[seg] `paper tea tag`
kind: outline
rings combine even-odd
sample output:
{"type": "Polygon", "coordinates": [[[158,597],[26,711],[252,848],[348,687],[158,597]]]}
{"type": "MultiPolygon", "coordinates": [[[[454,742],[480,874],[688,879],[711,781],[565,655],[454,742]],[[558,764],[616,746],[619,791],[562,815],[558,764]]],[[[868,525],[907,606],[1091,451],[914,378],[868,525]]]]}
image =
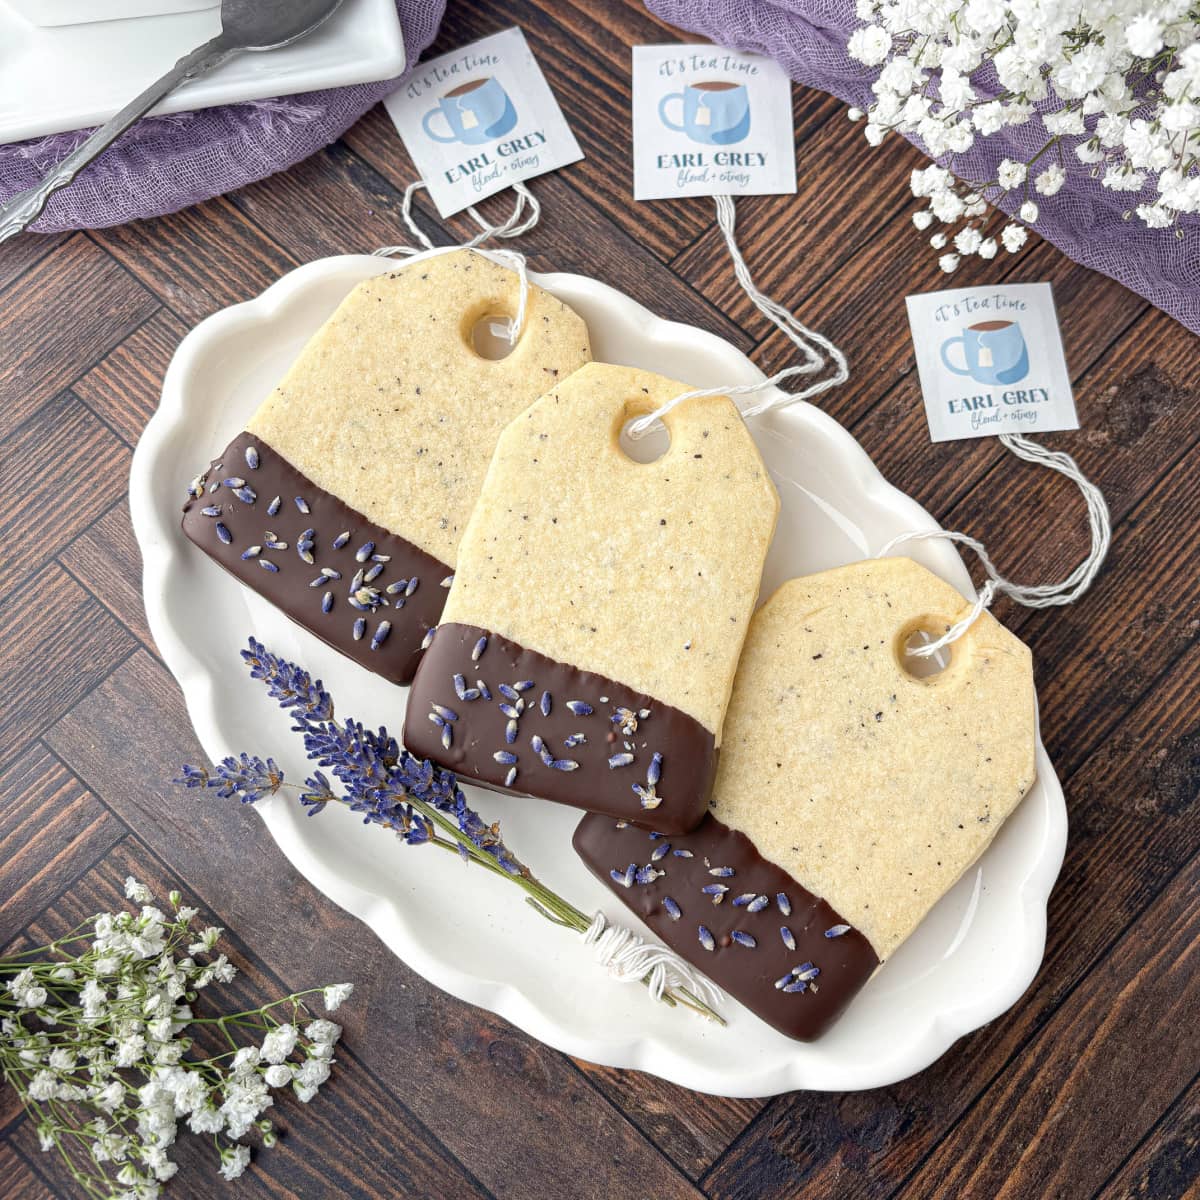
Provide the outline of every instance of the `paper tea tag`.
{"type": "Polygon", "coordinates": [[[907,296],[906,303],[931,438],[935,442],[1013,433],[1028,434],[1079,428],[1050,283],[981,286],[907,296]]]}
{"type": "Polygon", "coordinates": [[[790,79],[774,60],[751,54],[731,52],[715,46],[670,44],[633,47],[634,196],[637,201],[701,195],[791,194],[797,191],[790,79]]]}
{"type": "Polygon", "coordinates": [[[386,99],[384,104],[443,218],[515,184],[581,159],[583,155],[520,29],[513,27],[421,64],[406,86],[386,99]]]}

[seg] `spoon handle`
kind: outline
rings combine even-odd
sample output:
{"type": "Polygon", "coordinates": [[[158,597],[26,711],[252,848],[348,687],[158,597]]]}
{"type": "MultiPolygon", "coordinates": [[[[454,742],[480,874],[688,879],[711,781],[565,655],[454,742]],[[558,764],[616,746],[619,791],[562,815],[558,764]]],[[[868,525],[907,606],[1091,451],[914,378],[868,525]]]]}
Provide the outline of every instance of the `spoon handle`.
{"type": "Polygon", "coordinates": [[[171,69],[96,130],[68,156],[51,170],[40,183],[12,197],[0,210],[0,243],[20,232],[40,215],[52,193],[71,183],[81,170],[181,83],[205,73],[237,53],[237,48],[229,45],[221,34],[182,57],[171,69]]]}

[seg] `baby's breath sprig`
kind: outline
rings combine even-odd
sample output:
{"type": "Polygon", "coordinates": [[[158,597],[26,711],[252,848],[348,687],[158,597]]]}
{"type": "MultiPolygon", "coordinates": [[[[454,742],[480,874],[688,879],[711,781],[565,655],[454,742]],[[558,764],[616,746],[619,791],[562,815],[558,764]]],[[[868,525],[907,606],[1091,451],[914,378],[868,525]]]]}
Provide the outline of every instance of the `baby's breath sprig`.
{"type": "MultiPolygon", "coordinates": [[[[252,1151],[241,1140],[255,1129],[264,1148],[276,1144],[274,1125],[262,1115],[273,1105],[272,1089],[290,1087],[301,1101],[310,1101],[329,1077],[340,1026],[311,1012],[312,997],[321,995],[326,1012],[334,1011],[353,991],[350,983],[300,991],[255,1009],[198,1018],[191,1009],[203,989],[233,980],[237,970],[217,948],[222,929],[194,927],[198,911],[183,904],[179,891],[170,892],[167,913],[154,905],[151,890],[130,876],[124,892],[141,910],[98,914],[54,942],[0,959],[0,1072],[17,1093],[37,1132],[42,1151],[57,1151],[83,1193],[94,1200],[153,1200],[178,1168],[168,1155],[181,1126],[214,1139],[221,1177],[232,1180],[244,1172],[252,1151]],[[204,1057],[197,1039],[216,1042],[216,1051],[204,1057]]],[[[244,790],[273,786],[276,767],[246,760],[222,785],[244,790]]]]}
{"type": "Polygon", "coordinates": [[[1085,176],[1130,199],[1121,217],[1153,229],[1173,228],[1177,239],[1200,208],[1200,10],[1183,0],[1045,0],[1033,5],[994,0],[949,5],[939,0],[856,0],[855,11],[862,24],[849,36],[849,58],[879,71],[871,86],[875,99],[866,109],[851,108],[850,118],[864,121],[868,143],[878,146],[891,129],[917,138],[937,164],[912,173],[912,194],[931,202],[912,216],[917,230],[944,225],[929,237],[943,271],[953,272],[965,256],[994,257],[1000,246],[1017,253],[1040,216],[1039,199],[1053,211],[1053,197],[1069,183],[1078,190],[1085,176]],[[971,160],[958,158],[994,136],[1009,150],[987,181],[956,180],[945,167],[955,161],[955,173],[962,177],[971,160]],[[1012,211],[1017,219],[992,236],[984,217],[989,203],[1012,211]]]}
{"type": "MultiPolygon", "coordinates": [[[[302,787],[288,783],[274,761],[246,754],[221,760],[212,770],[185,765],[178,782],[190,788],[214,789],[220,796],[237,796],[247,804],[291,788],[311,816],[334,802],[362,815],[365,822],[389,829],[410,845],[432,843],[521,887],[533,909],[549,921],[597,941],[604,928],[603,917],[587,915],[544,885],[505,845],[497,823],[488,824],[469,806],[455,775],[411,754],[383,728],[373,732],[352,718],[337,720],[333,700],[322,684],[302,668],[270,652],[253,637],[242,656],[253,678],[264,683],[269,693],[293,718],[293,731],[301,734],[308,757],[331,774],[344,790],[340,794],[320,769],[306,779],[302,787]]],[[[719,993],[666,950],[650,946],[657,967],[635,975],[668,1005],[680,1004],[724,1025],[724,1021],[704,998],[717,999],[719,993]]],[[[609,943],[625,950],[636,967],[639,940],[626,933],[609,943]]]]}

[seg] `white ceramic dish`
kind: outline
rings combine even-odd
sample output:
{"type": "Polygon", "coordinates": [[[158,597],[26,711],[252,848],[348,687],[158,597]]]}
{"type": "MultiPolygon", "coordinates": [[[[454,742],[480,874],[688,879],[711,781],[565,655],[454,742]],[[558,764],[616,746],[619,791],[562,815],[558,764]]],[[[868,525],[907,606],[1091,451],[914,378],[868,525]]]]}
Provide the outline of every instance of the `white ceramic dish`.
{"type": "Polygon", "coordinates": [[[104,21],[187,12],[218,7],[221,0],[7,0],[8,5],[32,25],[46,27],[86,24],[104,21]]]}
{"type": "MultiPolygon", "coordinates": [[[[101,124],[180,58],[221,31],[218,8],[116,21],[49,27],[30,25],[7,0],[0,0],[0,144],[101,124]]],[[[183,85],[156,109],[156,113],[174,113],[395,77],[403,72],[406,60],[401,29],[394,0],[345,0],[341,9],[313,34],[290,47],[265,53],[239,55],[204,77],[183,85]]]]}
{"type": "MultiPolygon", "coordinates": [[[[498,1013],[549,1045],[601,1064],[646,1070],[691,1088],[727,1095],[765,1095],[798,1088],[846,1090],[886,1085],[924,1068],[961,1036],[1008,1009],[1031,981],[1043,955],[1046,900],[1065,851],[1066,819],[1062,790],[1039,742],[1038,783],[983,856],[864,990],[832,1031],[813,1045],[792,1043],[728,1000],[726,1029],[650,1002],[642,989],[609,982],[578,939],[543,922],[502,882],[422,848],[408,848],[339,810],[310,820],[289,800],[273,799],[256,807],[292,863],[330,898],[367,923],[396,954],[440,988],[498,1013]]],[[[145,596],[151,630],[182,690],[199,739],[212,759],[243,749],[273,754],[298,779],[305,767],[286,719],[242,669],[237,654],[250,633],[324,678],[344,714],[399,730],[407,695],[338,655],[243,588],[182,539],[178,518],[186,481],[237,432],[307,339],[357,281],[396,266],[377,257],[349,256],[316,261],[287,275],[258,298],[209,317],[185,338],[167,371],[162,402],[134,455],[131,486],[132,517],[145,564],[145,596]]],[[[783,511],[766,570],[764,593],[788,577],[866,557],[900,530],[935,527],[927,512],[887,483],[846,430],[809,405],[798,404],[753,424],[781,494],[783,511]]],[[[532,277],[574,307],[589,323],[596,358],[659,370],[698,386],[762,378],[743,354],[711,334],[660,319],[619,292],[590,278],[557,274],[532,277]]],[[[634,920],[573,856],[569,843],[578,812],[466,788],[485,819],[500,818],[508,843],[546,882],[586,911],[601,908],[622,922],[634,920]]],[[[939,542],[920,547],[922,561],[969,595],[970,579],[953,550],[939,542]]],[[[232,810],[230,837],[243,815],[232,810]]]]}

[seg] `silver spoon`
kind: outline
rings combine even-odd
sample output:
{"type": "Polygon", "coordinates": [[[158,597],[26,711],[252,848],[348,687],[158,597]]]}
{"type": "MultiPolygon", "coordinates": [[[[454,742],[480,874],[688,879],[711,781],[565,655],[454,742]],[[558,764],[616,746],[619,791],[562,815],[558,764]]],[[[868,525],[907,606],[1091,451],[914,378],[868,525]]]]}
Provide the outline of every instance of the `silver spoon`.
{"type": "Polygon", "coordinates": [[[266,51],[286,46],[306,36],[327,20],[338,8],[343,0],[222,0],[220,13],[222,32],[180,59],[174,67],[113,116],[35,186],[12,197],[0,211],[0,243],[17,234],[40,215],[52,193],[70,184],[81,170],[181,83],[202,75],[242,52],[266,51]]]}

